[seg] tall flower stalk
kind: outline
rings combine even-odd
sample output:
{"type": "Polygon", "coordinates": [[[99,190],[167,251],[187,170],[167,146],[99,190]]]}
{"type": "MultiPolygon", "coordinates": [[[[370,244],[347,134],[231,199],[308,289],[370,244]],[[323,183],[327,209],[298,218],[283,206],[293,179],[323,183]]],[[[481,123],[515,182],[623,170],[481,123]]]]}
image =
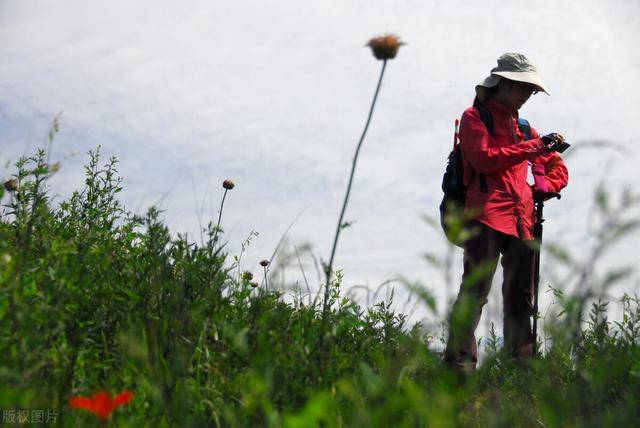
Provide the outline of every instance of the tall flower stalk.
{"type": "Polygon", "coordinates": [[[378,81],[369,112],[365,126],[357,146],[353,160],[348,185],[337,226],[329,261],[325,271],[326,279],[323,307],[323,319],[325,318],[328,308],[330,284],[333,271],[333,264],[338,241],[341,230],[348,225],[342,222],[343,220],[350,194],[359,153],[371,121],[372,116],[382,82],[386,66],[388,60],[395,58],[400,46],[404,44],[397,36],[391,35],[386,35],[377,37],[371,39],[367,44],[372,50],[373,55],[378,59],[382,61],[382,65],[378,81]]]}
{"type": "Polygon", "coordinates": [[[266,260],[261,260],[259,264],[263,267],[264,273],[264,279],[265,287],[265,291],[268,291],[268,286],[267,271],[267,267],[268,267],[270,263],[269,260],[268,260],[264,259],[266,260]]]}
{"type": "Polygon", "coordinates": [[[220,207],[218,221],[214,233],[213,241],[214,245],[217,243],[217,239],[219,230],[220,230],[221,218],[223,210],[225,199],[228,191],[233,189],[235,187],[235,183],[231,180],[227,179],[223,181],[224,192],[220,207]]]}

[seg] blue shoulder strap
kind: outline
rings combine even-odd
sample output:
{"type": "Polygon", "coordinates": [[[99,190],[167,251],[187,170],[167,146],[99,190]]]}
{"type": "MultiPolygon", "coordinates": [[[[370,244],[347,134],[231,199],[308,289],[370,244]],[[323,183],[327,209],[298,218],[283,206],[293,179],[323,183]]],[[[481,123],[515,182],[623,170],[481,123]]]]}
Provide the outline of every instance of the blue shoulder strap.
{"type": "Polygon", "coordinates": [[[518,118],[518,126],[521,132],[523,133],[525,141],[529,140],[533,137],[532,136],[531,128],[529,123],[526,119],[522,118],[518,118]]]}

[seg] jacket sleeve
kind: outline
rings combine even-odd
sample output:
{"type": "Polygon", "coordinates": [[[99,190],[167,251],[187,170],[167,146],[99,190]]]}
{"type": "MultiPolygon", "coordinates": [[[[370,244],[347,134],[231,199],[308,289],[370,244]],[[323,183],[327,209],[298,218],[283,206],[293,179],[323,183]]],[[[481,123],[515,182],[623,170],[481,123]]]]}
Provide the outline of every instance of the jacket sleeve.
{"type": "MultiPolygon", "coordinates": [[[[555,152],[546,152],[532,159],[532,165],[540,165],[544,167],[544,176],[550,191],[559,192],[567,186],[569,177],[567,168],[563,160],[559,154],[555,152]]],[[[532,128],[532,135],[538,138],[538,133],[532,128]]]]}
{"type": "Polygon", "coordinates": [[[544,145],[541,140],[537,138],[513,145],[501,147],[492,147],[491,142],[492,138],[483,122],[477,109],[469,108],[463,114],[461,120],[459,138],[464,157],[478,173],[489,174],[504,170],[521,162],[532,158],[544,152],[544,145]]]}
{"type": "Polygon", "coordinates": [[[560,155],[554,152],[548,153],[536,157],[533,163],[543,165],[545,173],[545,178],[547,183],[550,188],[549,190],[555,192],[560,192],[568,183],[568,170],[560,155]]]}

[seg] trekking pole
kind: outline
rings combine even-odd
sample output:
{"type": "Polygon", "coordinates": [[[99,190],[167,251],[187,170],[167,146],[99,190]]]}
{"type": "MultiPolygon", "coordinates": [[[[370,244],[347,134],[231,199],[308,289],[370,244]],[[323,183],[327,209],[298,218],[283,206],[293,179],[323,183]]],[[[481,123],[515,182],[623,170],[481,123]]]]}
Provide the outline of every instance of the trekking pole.
{"type": "Polygon", "coordinates": [[[533,357],[537,356],[537,330],[538,308],[538,295],[540,276],[540,259],[542,240],[544,216],[543,215],[544,201],[555,197],[560,200],[561,196],[558,192],[535,192],[534,197],[536,216],[536,222],[534,228],[534,236],[538,244],[538,248],[535,252],[534,281],[534,301],[532,314],[533,318],[533,337],[534,341],[533,346],[533,357]]]}

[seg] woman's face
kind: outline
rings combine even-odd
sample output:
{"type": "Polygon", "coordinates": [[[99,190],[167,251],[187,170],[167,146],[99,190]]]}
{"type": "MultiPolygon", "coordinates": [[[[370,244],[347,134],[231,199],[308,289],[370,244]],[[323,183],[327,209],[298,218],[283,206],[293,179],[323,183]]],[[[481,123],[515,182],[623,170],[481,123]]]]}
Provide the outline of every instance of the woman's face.
{"type": "Polygon", "coordinates": [[[517,111],[524,105],[531,95],[538,92],[538,88],[534,85],[527,83],[507,80],[505,78],[500,85],[496,99],[504,105],[512,109],[517,111]]]}

